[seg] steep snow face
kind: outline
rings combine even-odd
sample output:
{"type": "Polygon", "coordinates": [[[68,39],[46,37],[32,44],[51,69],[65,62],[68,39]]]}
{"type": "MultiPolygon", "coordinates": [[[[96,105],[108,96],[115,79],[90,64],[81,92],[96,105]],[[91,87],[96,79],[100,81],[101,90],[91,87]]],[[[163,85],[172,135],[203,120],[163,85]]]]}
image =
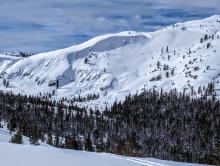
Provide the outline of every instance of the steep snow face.
{"type": "MultiPolygon", "coordinates": [[[[128,93],[135,93],[144,89],[161,89],[168,90],[176,88],[180,91],[185,90],[189,92],[194,91],[196,92],[199,86],[207,85],[210,82],[215,82],[216,93],[219,85],[220,69],[219,67],[220,61],[219,53],[220,49],[220,16],[213,16],[203,20],[199,20],[176,24],[151,33],[125,32],[100,36],[81,44],[64,49],[35,55],[27,58],[22,58],[8,65],[4,62],[0,67],[3,77],[9,79],[9,85],[8,90],[30,94],[48,93],[54,91],[53,98],[57,98],[66,97],[71,98],[75,96],[86,96],[89,94],[99,94],[100,98],[96,100],[77,104],[81,105],[87,105],[91,107],[104,107],[111,104],[117,99],[117,101],[123,100],[128,93]],[[56,90],[55,84],[59,79],[59,88],[56,90]]],[[[7,89],[1,86],[1,89],[7,89]]]]}
{"type": "MultiPolygon", "coordinates": [[[[81,90],[87,86],[88,82],[83,82],[85,79],[85,72],[80,70],[89,70],[90,68],[94,71],[96,69],[89,66],[91,65],[95,66],[96,65],[89,62],[87,64],[85,60],[94,57],[94,63],[96,63],[96,55],[92,52],[103,52],[116,49],[120,47],[126,47],[126,45],[133,45],[137,43],[149,41],[150,36],[144,33],[128,32],[124,32],[116,34],[100,36],[82,44],[65,49],[60,50],[36,55],[27,58],[23,58],[18,62],[11,66],[7,69],[5,77],[10,80],[10,85],[17,91],[24,91],[25,93],[36,94],[40,92],[49,92],[55,88],[53,85],[58,79],[59,81],[60,91],[67,89],[72,91],[70,95],[71,96],[78,94],[81,90]],[[76,90],[77,86],[83,86],[78,90],[76,90]]],[[[98,71],[93,75],[96,76],[96,80],[90,82],[90,85],[97,81],[100,71],[98,71]]],[[[67,96],[64,94],[59,92],[58,96],[67,96]]],[[[97,66],[96,68],[100,70],[97,66]]]]}

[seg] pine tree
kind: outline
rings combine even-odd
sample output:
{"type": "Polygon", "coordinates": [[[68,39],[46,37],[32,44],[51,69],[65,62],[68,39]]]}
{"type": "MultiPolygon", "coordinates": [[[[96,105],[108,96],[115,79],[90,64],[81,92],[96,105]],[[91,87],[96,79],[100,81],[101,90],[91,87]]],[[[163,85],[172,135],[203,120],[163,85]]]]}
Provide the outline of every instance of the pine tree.
{"type": "Polygon", "coordinates": [[[174,68],[172,68],[171,73],[172,77],[174,74],[174,68]]]}
{"type": "Polygon", "coordinates": [[[204,38],[205,41],[208,40],[208,35],[206,34],[204,38]]]}
{"type": "Polygon", "coordinates": [[[11,143],[18,144],[23,144],[22,135],[22,133],[19,129],[14,136],[13,135],[10,141],[11,143]]]}
{"type": "Polygon", "coordinates": [[[29,139],[30,144],[35,145],[39,145],[39,141],[38,143],[39,140],[38,137],[34,136],[36,135],[31,135],[29,139]]]}
{"type": "Polygon", "coordinates": [[[200,43],[203,43],[203,38],[201,38],[200,41],[200,43]]]}
{"type": "Polygon", "coordinates": [[[160,66],[160,61],[157,61],[157,67],[159,70],[160,66]]]}
{"type": "Polygon", "coordinates": [[[166,50],[167,54],[169,51],[169,47],[167,45],[166,50]]]}
{"type": "Polygon", "coordinates": [[[39,141],[38,143],[39,139],[37,133],[37,127],[36,126],[32,128],[31,128],[29,140],[30,144],[35,145],[39,145],[39,141]]]}
{"type": "Polygon", "coordinates": [[[79,144],[77,140],[71,136],[69,136],[65,138],[65,148],[70,149],[80,150],[79,149],[79,144]]]}
{"type": "Polygon", "coordinates": [[[84,149],[87,151],[92,151],[90,152],[94,151],[94,150],[90,136],[90,135],[89,133],[85,141],[85,145],[84,149]]]}
{"type": "Polygon", "coordinates": [[[9,85],[9,80],[6,80],[4,77],[3,82],[4,87],[6,87],[6,89],[9,85]]]}
{"type": "Polygon", "coordinates": [[[207,43],[207,49],[209,49],[211,45],[211,43],[207,43]]]}
{"type": "Polygon", "coordinates": [[[56,87],[58,90],[59,86],[59,80],[56,80],[56,87]]]}
{"type": "Polygon", "coordinates": [[[169,72],[167,70],[166,75],[166,77],[169,78],[169,72]]]}
{"type": "Polygon", "coordinates": [[[51,132],[49,132],[47,136],[47,144],[52,145],[53,145],[53,141],[51,132]]]}

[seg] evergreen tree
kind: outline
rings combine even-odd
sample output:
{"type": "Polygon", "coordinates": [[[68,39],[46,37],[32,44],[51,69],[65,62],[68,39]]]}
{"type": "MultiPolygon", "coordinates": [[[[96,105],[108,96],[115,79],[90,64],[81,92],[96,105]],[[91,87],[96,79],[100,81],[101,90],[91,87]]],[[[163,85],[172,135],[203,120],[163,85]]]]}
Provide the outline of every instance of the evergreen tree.
{"type": "Polygon", "coordinates": [[[59,86],[59,80],[56,80],[56,87],[58,90],[59,86]]]}
{"type": "Polygon", "coordinates": [[[90,134],[88,134],[87,139],[86,137],[84,149],[87,151],[92,151],[90,152],[94,151],[93,145],[90,137],[90,134]]]}
{"type": "Polygon", "coordinates": [[[169,47],[167,45],[166,50],[167,54],[169,51],[169,47]]]}
{"type": "Polygon", "coordinates": [[[38,133],[36,125],[35,127],[31,128],[29,142],[31,143],[29,144],[35,145],[39,145],[39,141],[38,143],[39,140],[38,135],[37,131],[38,133]]]}
{"type": "Polygon", "coordinates": [[[169,78],[169,72],[166,72],[166,77],[169,78]]]}
{"type": "Polygon", "coordinates": [[[53,145],[53,141],[51,132],[49,132],[47,136],[47,144],[52,145],[53,145]]]}
{"type": "MultiPolygon", "coordinates": [[[[111,108],[106,107],[104,111],[95,110],[77,107],[74,102],[79,98],[71,99],[69,106],[65,104],[66,99],[64,98],[59,101],[53,101],[48,98],[49,94],[40,96],[29,96],[0,91],[0,120],[7,122],[7,127],[11,132],[17,131],[15,135],[12,137],[11,142],[18,143],[22,143],[22,135],[29,137],[31,142],[35,145],[39,139],[44,140],[49,144],[60,148],[83,149],[90,151],[100,151],[132,156],[147,157],[153,157],[162,159],[218,165],[219,161],[220,122],[220,102],[213,97],[215,94],[215,83],[209,83],[208,86],[197,89],[200,94],[197,98],[191,98],[191,96],[185,92],[179,93],[175,88],[169,92],[150,90],[145,89],[144,92],[132,95],[128,95],[123,102],[115,102],[111,108]],[[79,140],[84,140],[83,143],[79,140]]],[[[80,97],[80,100],[92,100],[99,96],[90,94],[86,97],[80,97]]],[[[192,87],[192,94],[195,95],[195,91],[192,87]]]]}
{"type": "Polygon", "coordinates": [[[19,129],[14,136],[13,135],[10,141],[11,143],[18,144],[23,144],[22,135],[22,133],[19,129]]]}

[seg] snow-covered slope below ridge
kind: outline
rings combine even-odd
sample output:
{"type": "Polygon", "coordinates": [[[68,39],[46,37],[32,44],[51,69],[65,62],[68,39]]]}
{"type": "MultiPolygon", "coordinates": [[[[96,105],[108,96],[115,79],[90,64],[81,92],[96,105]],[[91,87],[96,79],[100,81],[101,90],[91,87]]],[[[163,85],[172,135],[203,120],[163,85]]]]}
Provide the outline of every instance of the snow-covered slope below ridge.
{"type": "MultiPolygon", "coordinates": [[[[67,97],[71,98],[74,96],[86,96],[89,94],[99,94],[100,98],[94,101],[86,102],[92,106],[99,105],[104,106],[117,100],[123,100],[125,96],[131,93],[135,93],[137,90],[154,88],[168,90],[176,88],[180,91],[193,88],[196,92],[199,86],[207,85],[210,82],[215,82],[218,90],[220,75],[220,16],[216,15],[206,19],[180,23],[167,27],[155,32],[146,33],[132,32],[124,32],[116,34],[111,34],[97,37],[79,45],[73,46],[68,48],[50,52],[38,54],[27,58],[22,58],[15,60],[9,65],[0,58],[0,71],[3,77],[9,79],[9,85],[8,90],[30,94],[35,94],[51,92],[57,87],[51,85],[59,79],[59,87],[53,97],[56,98],[67,97]],[[208,39],[201,42],[202,37],[204,40],[207,33],[208,39]]],[[[6,90],[2,85],[1,89],[6,90]]]]}

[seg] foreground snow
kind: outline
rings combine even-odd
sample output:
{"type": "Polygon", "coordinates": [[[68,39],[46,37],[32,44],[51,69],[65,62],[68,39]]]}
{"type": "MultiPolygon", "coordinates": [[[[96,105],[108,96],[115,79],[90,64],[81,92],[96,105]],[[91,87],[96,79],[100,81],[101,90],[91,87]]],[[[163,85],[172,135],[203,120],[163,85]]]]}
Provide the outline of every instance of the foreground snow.
{"type": "Polygon", "coordinates": [[[24,145],[20,145],[5,143],[0,142],[0,165],[3,166],[46,166],[50,165],[55,166],[74,166],[72,165],[81,166],[140,166],[144,165],[149,166],[195,166],[198,164],[188,164],[168,161],[164,161],[155,159],[148,159],[132,158],[100,153],[92,153],[80,151],[60,149],[51,147],[39,146],[24,145]]]}
{"type": "Polygon", "coordinates": [[[55,148],[44,143],[40,142],[40,146],[34,146],[30,145],[28,137],[23,137],[23,144],[21,145],[8,143],[13,133],[10,134],[6,128],[0,128],[0,165],[3,166],[50,166],[48,165],[55,166],[97,166],[140,166],[144,165],[149,166],[201,166],[197,164],[189,164],[177,162],[168,161],[160,160],[149,158],[136,158],[120,156],[111,154],[103,153],[94,153],[82,151],[71,150],[55,148]]]}
{"type": "MultiPolygon", "coordinates": [[[[15,134],[14,132],[10,133],[6,128],[6,126],[3,127],[5,128],[0,128],[0,142],[9,143],[11,139],[11,137],[15,134]]],[[[24,136],[22,138],[24,146],[25,145],[30,145],[29,138],[24,136]]],[[[42,146],[49,146],[49,145],[40,141],[39,140],[39,144],[42,146]]]]}

